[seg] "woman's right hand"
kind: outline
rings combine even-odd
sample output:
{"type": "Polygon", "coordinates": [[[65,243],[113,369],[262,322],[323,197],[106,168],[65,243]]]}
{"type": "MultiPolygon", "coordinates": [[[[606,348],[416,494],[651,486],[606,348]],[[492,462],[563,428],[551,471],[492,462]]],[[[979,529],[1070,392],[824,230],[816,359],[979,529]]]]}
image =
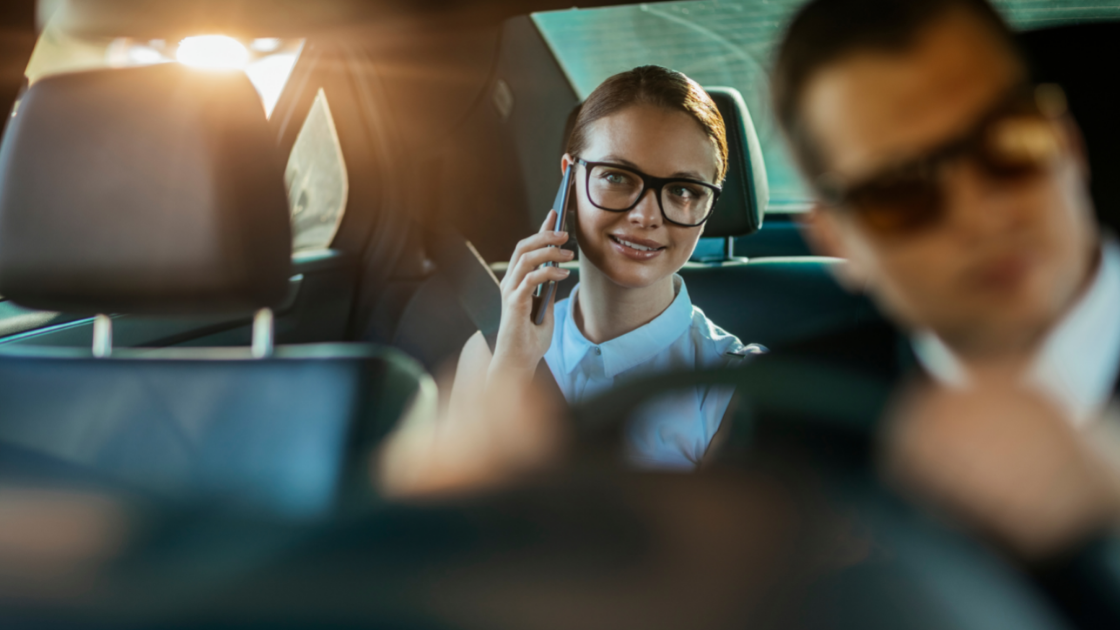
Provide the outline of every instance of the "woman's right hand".
{"type": "Polygon", "coordinates": [[[540,267],[547,262],[561,263],[573,260],[574,252],[559,248],[569,239],[568,232],[554,232],[549,229],[555,222],[555,210],[549,212],[538,233],[520,241],[513,252],[507,271],[500,285],[502,296],[502,315],[491,370],[514,371],[530,376],[550,346],[554,327],[553,305],[549,304],[542,325],[536,325],[531,318],[533,295],[537,286],[548,281],[562,281],[570,272],[557,266],[540,267]]]}

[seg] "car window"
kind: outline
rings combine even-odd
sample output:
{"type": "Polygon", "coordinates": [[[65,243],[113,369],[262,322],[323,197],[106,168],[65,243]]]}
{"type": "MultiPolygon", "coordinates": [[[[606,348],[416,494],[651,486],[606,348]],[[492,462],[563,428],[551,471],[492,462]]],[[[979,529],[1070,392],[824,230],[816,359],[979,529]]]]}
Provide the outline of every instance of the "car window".
{"type": "Polygon", "coordinates": [[[781,24],[792,9],[791,2],[746,2],[703,1],[658,3],[593,9],[538,13],[532,16],[582,100],[607,77],[639,65],[658,64],[681,71],[705,86],[731,86],[741,91],[757,127],[766,162],[771,199],[768,212],[796,210],[805,206],[808,196],[792,166],[770,112],[767,85],[768,54],[781,24]]]}
{"type": "Polygon", "coordinates": [[[348,176],[338,135],[325,93],[321,88],[315,98],[291,151],[285,173],[292,216],[293,252],[329,248],[339,227],[348,197],[348,176]]]}
{"type": "MultiPolygon", "coordinates": [[[[729,86],[738,89],[743,95],[758,131],[766,163],[770,193],[769,214],[807,209],[808,194],[787,153],[769,105],[768,76],[773,50],[782,34],[785,23],[803,0],[707,0],[642,4],[593,9],[536,13],[532,16],[582,100],[605,78],[638,65],[657,64],[680,70],[705,86],[729,86]]],[[[1112,0],[997,0],[996,4],[1006,13],[1017,29],[1037,28],[1059,24],[1120,18],[1120,7],[1112,0]]]]}

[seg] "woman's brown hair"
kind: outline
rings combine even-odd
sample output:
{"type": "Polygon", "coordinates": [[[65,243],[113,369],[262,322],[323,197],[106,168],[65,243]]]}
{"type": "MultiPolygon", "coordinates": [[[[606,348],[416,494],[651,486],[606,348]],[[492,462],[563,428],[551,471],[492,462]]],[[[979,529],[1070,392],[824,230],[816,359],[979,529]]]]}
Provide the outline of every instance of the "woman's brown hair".
{"type": "Polygon", "coordinates": [[[727,172],[728,151],[725,124],[714,102],[701,86],[682,73],[659,66],[647,65],[614,75],[603,82],[590,94],[580,109],[568,140],[567,153],[575,158],[586,148],[588,128],[597,121],[632,105],[647,104],[685,113],[692,117],[712,140],[718,153],[719,161],[716,183],[721,183],[727,172]]]}

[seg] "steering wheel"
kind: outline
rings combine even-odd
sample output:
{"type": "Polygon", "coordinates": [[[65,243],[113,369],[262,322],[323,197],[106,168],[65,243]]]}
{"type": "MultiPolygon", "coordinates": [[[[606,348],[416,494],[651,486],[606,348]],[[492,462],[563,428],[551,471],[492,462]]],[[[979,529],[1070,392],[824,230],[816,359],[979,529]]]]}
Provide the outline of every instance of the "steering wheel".
{"type": "MultiPolygon", "coordinates": [[[[803,606],[806,618],[797,620],[796,627],[890,627],[983,629],[1005,627],[1048,629],[1068,628],[1067,621],[1029,578],[995,554],[990,547],[920,511],[880,483],[873,471],[874,458],[869,451],[836,465],[833,459],[816,469],[809,486],[820,485],[836,512],[852,519],[854,531],[868,539],[868,555],[822,578],[803,606]],[[904,607],[886,603],[899,598],[907,601],[904,607]]],[[[597,456],[618,460],[625,420],[642,406],[666,394],[695,387],[734,386],[740,403],[723,418],[742,434],[728,440],[744,450],[765,450],[752,443],[754,420],[765,417],[764,424],[781,425],[797,440],[824,442],[828,448],[839,438],[856,436],[869,447],[875,434],[875,422],[885,414],[894,387],[882,377],[800,358],[765,356],[741,367],[664,374],[628,383],[570,410],[579,446],[597,456]]],[[[778,461],[794,477],[803,477],[802,462],[778,461]]]]}

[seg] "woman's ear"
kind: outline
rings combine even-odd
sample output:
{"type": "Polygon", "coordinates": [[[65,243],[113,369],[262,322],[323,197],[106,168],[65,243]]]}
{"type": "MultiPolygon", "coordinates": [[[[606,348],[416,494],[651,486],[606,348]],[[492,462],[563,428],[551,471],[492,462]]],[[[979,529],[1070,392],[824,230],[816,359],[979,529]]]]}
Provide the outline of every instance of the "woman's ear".
{"type": "Polygon", "coordinates": [[[799,217],[799,228],[803,238],[815,255],[845,259],[845,263],[831,268],[836,279],[847,291],[854,293],[862,293],[866,291],[867,277],[859,263],[850,256],[842,233],[843,229],[835,212],[824,208],[819,204],[814,204],[810,211],[799,217]]]}
{"type": "Polygon", "coordinates": [[[574,163],[574,159],[566,152],[561,159],[560,167],[561,175],[565,173],[569,165],[571,165],[574,163]]]}

